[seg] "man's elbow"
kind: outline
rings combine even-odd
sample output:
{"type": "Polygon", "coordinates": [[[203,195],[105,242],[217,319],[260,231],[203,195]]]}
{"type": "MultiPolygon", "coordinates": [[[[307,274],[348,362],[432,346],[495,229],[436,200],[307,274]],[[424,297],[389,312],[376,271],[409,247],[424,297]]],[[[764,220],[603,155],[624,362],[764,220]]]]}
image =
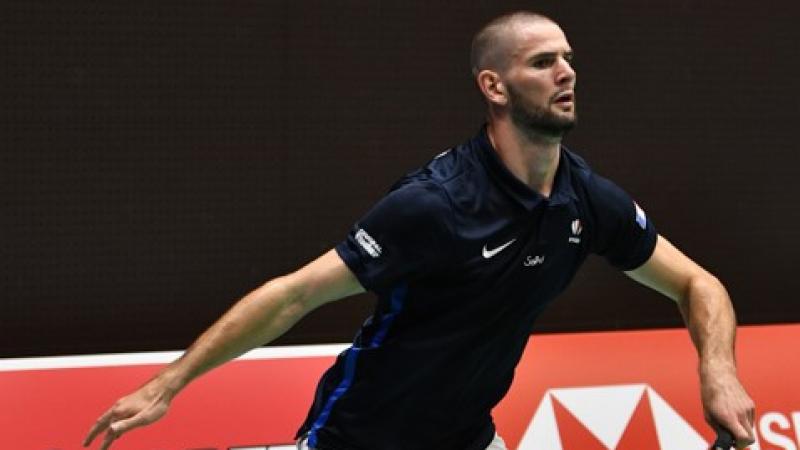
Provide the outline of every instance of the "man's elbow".
{"type": "Polygon", "coordinates": [[[272,279],[259,288],[265,292],[265,297],[275,299],[280,305],[281,313],[290,316],[294,316],[301,317],[309,311],[308,302],[308,289],[304,288],[303,284],[298,282],[294,273],[281,276],[272,279]]]}
{"type": "Polygon", "coordinates": [[[683,303],[696,299],[728,298],[726,289],[721,281],[714,275],[704,270],[702,270],[690,278],[685,289],[682,297],[678,302],[683,303]]]}

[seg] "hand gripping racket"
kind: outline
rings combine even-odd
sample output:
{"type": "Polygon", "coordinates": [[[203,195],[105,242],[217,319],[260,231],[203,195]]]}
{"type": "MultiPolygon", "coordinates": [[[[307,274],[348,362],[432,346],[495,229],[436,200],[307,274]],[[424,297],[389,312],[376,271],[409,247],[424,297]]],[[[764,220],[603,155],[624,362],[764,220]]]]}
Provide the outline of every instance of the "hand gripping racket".
{"type": "Polygon", "coordinates": [[[711,450],[728,450],[735,449],[735,440],[731,432],[724,428],[720,427],[717,430],[717,435],[713,445],[712,444],[711,450]]]}

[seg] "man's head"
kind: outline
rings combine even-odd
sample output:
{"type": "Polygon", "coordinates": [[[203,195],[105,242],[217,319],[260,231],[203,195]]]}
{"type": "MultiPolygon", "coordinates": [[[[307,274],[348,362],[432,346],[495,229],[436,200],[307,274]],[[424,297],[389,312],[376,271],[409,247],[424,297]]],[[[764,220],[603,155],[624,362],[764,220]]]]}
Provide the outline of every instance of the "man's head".
{"type": "Polygon", "coordinates": [[[576,123],[574,87],[576,76],[571,66],[572,51],[564,33],[556,23],[544,16],[529,12],[517,12],[496,18],[480,30],[473,39],[471,53],[472,72],[481,91],[488,103],[490,120],[510,120],[515,127],[532,138],[560,138],[576,123]]]}

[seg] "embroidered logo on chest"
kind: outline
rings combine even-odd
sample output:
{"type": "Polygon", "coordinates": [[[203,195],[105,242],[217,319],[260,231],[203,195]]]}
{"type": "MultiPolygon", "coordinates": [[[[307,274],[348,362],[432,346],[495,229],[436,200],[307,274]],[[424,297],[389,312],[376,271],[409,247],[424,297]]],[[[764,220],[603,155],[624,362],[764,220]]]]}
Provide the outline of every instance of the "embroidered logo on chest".
{"type": "Polygon", "coordinates": [[[500,246],[493,249],[489,250],[485,244],[482,250],[482,255],[484,259],[489,259],[493,257],[502,251],[516,241],[516,238],[511,240],[500,246]]]}
{"type": "Polygon", "coordinates": [[[571,224],[571,235],[568,239],[568,243],[578,244],[581,242],[580,235],[583,229],[580,219],[574,219],[571,224]]]}
{"type": "Polygon", "coordinates": [[[532,267],[540,265],[544,263],[545,261],[546,255],[528,255],[523,263],[524,267],[532,267]]]}

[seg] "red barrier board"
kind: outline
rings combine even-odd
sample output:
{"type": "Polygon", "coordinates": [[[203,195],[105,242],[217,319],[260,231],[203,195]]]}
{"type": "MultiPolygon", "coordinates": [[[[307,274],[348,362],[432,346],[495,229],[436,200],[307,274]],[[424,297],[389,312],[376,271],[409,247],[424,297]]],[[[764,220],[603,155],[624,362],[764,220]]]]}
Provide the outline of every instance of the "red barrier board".
{"type": "MultiPolygon", "coordinates": [[[[713,434],[702,419],[695,353],[685,329],[648,331],[542,335],[531,338],[509,394],[494,412],[498,430],[512,450],[706,450],[713,434]]],[[[186,450],[291,448],[293,434],[307,412],[317,380],[343,346],[261,348],[198,379],[175,400],[168,416],[150,427],[131,432],[113,445],[114,450],[186,450]]],[[[162,353],[0,360],[0,448],[20,450],[77,450],[94,420],[119,397],[136,388],[179,353],[162,353]]],[[[800,325],[740,327],[737,345],[739,375],[757,404],[756,427],[758,442],[750,450],[800,450],[800,394],[793,383],[800,378],[797,344],[800,340],[800,325]]]]}

